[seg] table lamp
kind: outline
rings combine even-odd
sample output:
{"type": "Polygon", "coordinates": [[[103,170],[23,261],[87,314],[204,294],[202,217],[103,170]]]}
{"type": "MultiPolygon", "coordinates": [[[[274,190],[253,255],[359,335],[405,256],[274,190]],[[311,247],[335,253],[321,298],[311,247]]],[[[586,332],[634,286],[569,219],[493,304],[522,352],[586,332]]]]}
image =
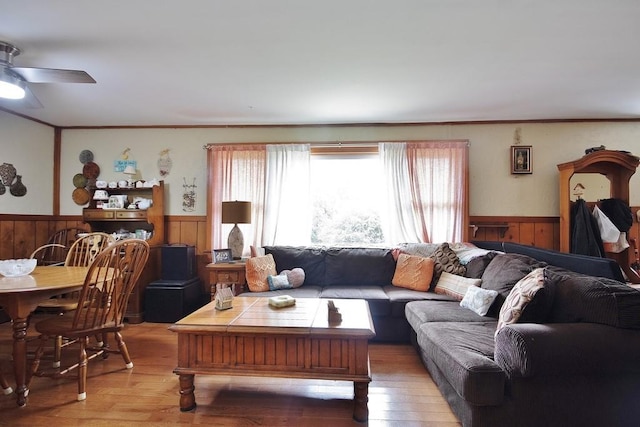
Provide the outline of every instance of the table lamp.
{"type": "Polygon", "coordinates": [[[243,235],[238,225],[240,223],[246,224],[251,223],[251,202],[241,201],[229,201],[225,202],[222,202],[222,224],[234,224],[234,226],[230,232],[228,238],[228,246],[231,251],[233,259],[241,259],[244,246],[244,240],[243,235]]]}

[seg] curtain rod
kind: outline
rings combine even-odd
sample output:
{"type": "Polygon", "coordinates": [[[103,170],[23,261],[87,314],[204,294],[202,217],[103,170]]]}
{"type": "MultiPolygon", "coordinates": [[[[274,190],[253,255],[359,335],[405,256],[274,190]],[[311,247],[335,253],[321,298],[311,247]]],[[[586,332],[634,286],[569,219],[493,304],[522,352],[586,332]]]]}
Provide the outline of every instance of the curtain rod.
{"type": "Polygon", "coordinates": [[[268,145],[281,144],[279,145],[292,144],[307,144],[313,147],[323,148],[324,147],[334,148],[367,147],[377,147],[379,143],[404,143],[427,142],[464,142],[470,147],[470,141],[465,139],[439,139],[437,140],[391,140],[369,141],[325,141],[303,142],[257,142],[215,143],[211,143],[203,145],[203,149],[208,149],[208,148],[220,145],[251,145],[253,144],[268,145]]]}

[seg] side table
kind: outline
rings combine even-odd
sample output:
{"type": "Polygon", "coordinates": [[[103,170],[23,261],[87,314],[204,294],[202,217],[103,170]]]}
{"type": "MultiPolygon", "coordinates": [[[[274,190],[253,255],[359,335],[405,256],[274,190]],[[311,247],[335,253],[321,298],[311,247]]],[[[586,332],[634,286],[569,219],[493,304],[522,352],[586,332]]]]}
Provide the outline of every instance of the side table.
{"type": "Polygon", "coordinates": [[[213,300],[218,286],[231,286],[234,294],[237,295],[243,292],[246,284],[245,262],[239,261],[228,263],[210,263],[205,266],[209,273],[209,281],[211,296],[211,300],[213,300]]]}

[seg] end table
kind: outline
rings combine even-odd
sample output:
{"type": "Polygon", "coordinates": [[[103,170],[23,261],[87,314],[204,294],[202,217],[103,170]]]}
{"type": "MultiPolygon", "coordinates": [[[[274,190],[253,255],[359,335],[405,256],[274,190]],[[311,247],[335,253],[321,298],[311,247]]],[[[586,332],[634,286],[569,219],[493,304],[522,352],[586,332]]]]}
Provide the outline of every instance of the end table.
{"type": "Polygon", "coordinates": [[[217,287],[218,286],[231,286],[235,296],[243,292],[246,284],[245,263],[241,261],[235,261],[237,262],[225,263],[210,263],[205,266],[209,273],[209,281],[211,296],[211,300],[213,301],[217,287]]]}

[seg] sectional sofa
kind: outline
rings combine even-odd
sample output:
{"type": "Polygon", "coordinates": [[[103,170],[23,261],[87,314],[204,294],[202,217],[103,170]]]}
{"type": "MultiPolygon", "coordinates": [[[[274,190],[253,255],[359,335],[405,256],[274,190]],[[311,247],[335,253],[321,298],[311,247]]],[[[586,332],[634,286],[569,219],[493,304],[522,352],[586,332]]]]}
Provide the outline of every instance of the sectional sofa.
{"type": "MultiPolygon", "coordinates": [[[[613,260],[560,253],[516,244],[493,242],[475,242],[473,257],[458,251],[454,261],[465,266],[452,275],[462,281],[476,280],[474,285],[462,284],[456,292],[436,293],[433,288],[441,283],[436,279],[428,285],[429,291],[420,291],[394,285],[401,260],[398,253],[421,259],[431,257],[438,246],[431,245],[382,249],[376,248],[333,248],[265,247],[264,254],[273,258],[277,272],[299,268],[305,272],[304,284],[297,288],[244,293],[250,295],[288,294],[295,297],[362,298],[369,302],[378,341],[412,342],[433,379],[464,426],[623,426],[640,425],[640,405],[635,404],[640,395],[640,292],[626,285],[618,265],[613,260]],[[479,315],[473,305],[460,306],[479,289],[494,296],[479,315]]],[[[442,278],[450,272],[437,272],[442,278]]]]}

